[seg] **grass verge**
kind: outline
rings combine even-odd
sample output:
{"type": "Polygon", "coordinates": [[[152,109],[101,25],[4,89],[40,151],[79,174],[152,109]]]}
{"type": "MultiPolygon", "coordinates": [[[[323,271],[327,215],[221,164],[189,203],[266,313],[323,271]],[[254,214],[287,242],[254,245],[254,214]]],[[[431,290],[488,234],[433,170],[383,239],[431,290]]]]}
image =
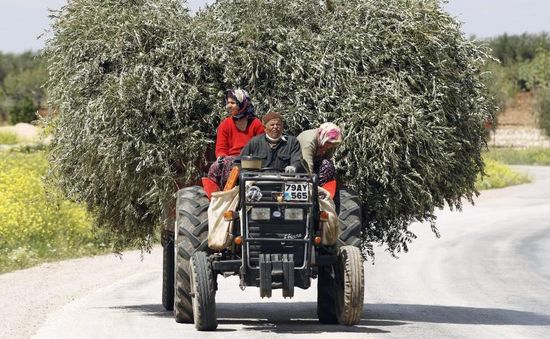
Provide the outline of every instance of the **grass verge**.
{"type": "Polygon", "coordinates": [[[531,148],[523,149],[501,148],[490,148],[484,155],[485,159],[495,160],[506,164],[523,165],[550,165],[550,148],[531,148]]]}
{"type": "Polygon", "coordinates": [[[0,144],[7,145],[13,145],[18,143],[19,141],[16,133],[5,131],[0,131],[0,144]]]}
{"type": "Polygon", "coordinates": [[[486,174],[483,178],[479,175],[476,184],[476,189],[481,190],[499,188],[531,182],[531,180],[527,174],[514,171],[508,166],[498,161],[488,158],[484,159],[486,167],[485,170],[486,174]]]}

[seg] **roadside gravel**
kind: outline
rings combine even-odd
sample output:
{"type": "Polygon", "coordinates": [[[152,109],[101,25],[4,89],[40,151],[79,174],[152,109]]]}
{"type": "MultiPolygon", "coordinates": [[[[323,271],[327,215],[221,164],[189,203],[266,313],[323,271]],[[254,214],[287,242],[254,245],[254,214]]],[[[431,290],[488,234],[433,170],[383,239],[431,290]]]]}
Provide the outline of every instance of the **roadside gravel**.
{"type": "Polygon", "coordinates": [[[142,260],[140,251],[125,252],[121,258],[112,254],[44,264],[31,268],[0,275],[0,289],[1,293],[0,304],[0,338],[27,338],[33,335],[49,314],[76,299],[99,287],[107,286],[132,275],[151,270],[157,270],[161,267],[162,255],[162,250],[159,246],[154,248],[151,253],[144,253],[142,260]]]}

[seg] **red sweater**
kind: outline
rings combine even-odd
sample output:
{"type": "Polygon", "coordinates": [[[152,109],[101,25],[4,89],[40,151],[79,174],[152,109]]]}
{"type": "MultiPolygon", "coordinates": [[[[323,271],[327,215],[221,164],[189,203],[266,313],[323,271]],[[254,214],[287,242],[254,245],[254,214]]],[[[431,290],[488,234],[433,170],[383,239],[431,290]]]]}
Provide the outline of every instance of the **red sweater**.
{"type": "Polygon", "coordinates": [[[216,157],[223,156],[234,156],[239,155],[242,149],[254,136],[264,133],[264,128],[261,122],[258,118],[254,118],[248,122],[247,128],[243,131],[238,130],[233,119],[229,117],[223,120],[217,129],[216,150],[216,157]]]}

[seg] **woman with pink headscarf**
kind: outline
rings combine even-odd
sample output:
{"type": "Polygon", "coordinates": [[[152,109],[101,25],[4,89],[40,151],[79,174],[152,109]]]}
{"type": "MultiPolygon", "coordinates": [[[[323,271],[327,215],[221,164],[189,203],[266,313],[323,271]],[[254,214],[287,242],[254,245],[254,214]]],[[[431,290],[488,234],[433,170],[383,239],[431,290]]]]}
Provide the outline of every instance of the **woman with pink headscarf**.
{"type": "Polygon", "coordinates": [[[316,173],[319,177],[319,184],[322,185],[327,182],[335,179],[336,172],[334,164],[331,159],[337,147],[342,141],[342,131],[338,126],[329,122],[321,124],[319,128],[307,130],[299,134],[297,138],[301,146],[302,156],[302,164],[305,170],[309,173],[316,173]]]}

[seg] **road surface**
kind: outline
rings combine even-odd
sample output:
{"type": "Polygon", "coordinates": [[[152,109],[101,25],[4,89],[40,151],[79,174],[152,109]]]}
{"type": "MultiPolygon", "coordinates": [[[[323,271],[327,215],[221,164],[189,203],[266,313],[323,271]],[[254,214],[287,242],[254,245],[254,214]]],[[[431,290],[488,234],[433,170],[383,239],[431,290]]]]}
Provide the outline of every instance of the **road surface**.
{"type": "MultiPolygon", "coordinates": [[[[297,289],[295,298],[285,301],[278,290],[274,291],[274,298],[262,300],[256,287],[240,291],[236,277],[218,279],[217,303],[219,323],[217,332],[196,332],[193,324],[176,324],[170,312],[165,312],[160,304],[161,278],[161,254],[157,248],[141,262],[133,260],[125,265],[105,263],[104,271],[132,269],[99,285],[89,287],[85,292],[73,292],[74,300],[50,308],[33,330],[35,338],[267,338],[275,337],[380,338],[550,338],[550,167],[517,167],[529,173],[536,180],[530,184],[483,192],[474,206],[465,205],[462,212],[443,210],[438,213],[438,227],[442,235],[440,239],[433,237],[427,224],[415,224],[412,228],[419,237],[410,245],[410,251],[396,260],[380,249],[377,253],[375,265],[365,262],[366,292],[363,318],[358,326],[350,327],[318,324],[316,316],[316,285],[308,290],[297,289]]],[[[93,270],[96,277],[98,268],[93,262],[78,270],[93,270]]]]}

